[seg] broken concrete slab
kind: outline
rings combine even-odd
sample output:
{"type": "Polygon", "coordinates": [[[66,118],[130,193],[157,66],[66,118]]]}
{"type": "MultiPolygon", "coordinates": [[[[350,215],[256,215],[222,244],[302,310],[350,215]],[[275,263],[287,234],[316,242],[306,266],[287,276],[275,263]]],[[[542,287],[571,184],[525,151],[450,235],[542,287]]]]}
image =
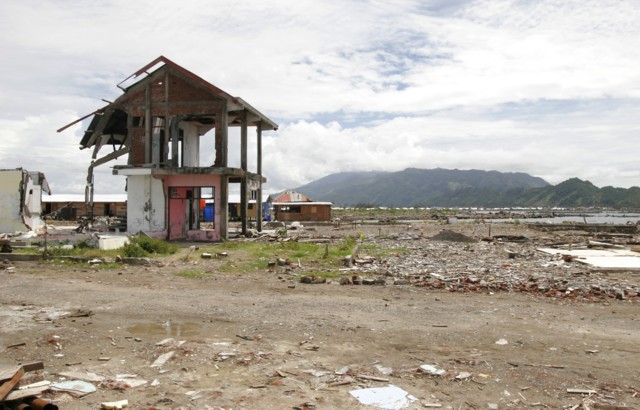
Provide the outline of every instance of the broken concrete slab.
{"type": "Polygon", "coordinates": [[[602,249],[574,249],[538,248],[540,252],[551,255],[567,255],[571,256],[571,260],[585,264],[597,268],[627,270],[636,270],[640,271],[640,255],[629,249],[610,248],[602,249]]]}
{"type": "Polygon", "coordinates": [[[55,391],[68,393],[73,396],[78,398],[96,392],[96,387],[91,383],[79,380],[75,380],[71,381],[63,381],[50,384],[50,390],[55,391]]]}

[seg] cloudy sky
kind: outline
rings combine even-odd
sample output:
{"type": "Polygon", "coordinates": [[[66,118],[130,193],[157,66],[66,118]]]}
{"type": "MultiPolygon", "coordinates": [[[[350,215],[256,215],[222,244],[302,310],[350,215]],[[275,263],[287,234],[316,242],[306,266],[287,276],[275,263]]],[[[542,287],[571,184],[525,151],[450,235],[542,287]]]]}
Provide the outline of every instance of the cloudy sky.
{"type": "MultiPolygon", "coordinates": [[[[279,131],[265,134],[263,169],[268,181],[267,192],[296,187],[335,172],[376,170],[397,171],[409,167],[475,169],[530,173],[555,184],[575,176],[601,186],[640,186],[640,6],[637,0],[415,0],[382,1],[308,0],[238,1],[204,0],[105,0],[90,2],[78,0],[0,1],[0,168],[22,167],[45,172],[54,193],[82,193],[91,153],[78,147],[86,122],[59,134],[56,129],[104,105],[103,99],[112,100],[122,93],[115,85],[161,54],[232,94],[244,98],[280,125],[279,131]]],[[[123,193],[125,178],[111,175],[110,164],[101,166],[96,175],[96,193],[123,193]]],[[[239,163],[239,151],[232,146],[232,162],[239,163]]]]}

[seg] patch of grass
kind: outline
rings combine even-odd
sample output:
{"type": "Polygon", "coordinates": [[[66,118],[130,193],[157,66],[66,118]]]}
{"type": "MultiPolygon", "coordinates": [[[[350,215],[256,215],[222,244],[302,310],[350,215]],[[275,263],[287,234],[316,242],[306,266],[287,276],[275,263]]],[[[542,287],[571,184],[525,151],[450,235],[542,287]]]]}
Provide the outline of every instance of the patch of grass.
{"type": "MultiPolygon", "coordinates": [[[[299,262],[304,267],[311,267],[321,273],[312,273],[324,277],[339,277],[338,268],[342,267],[344,257],[351,254],[360,238],[353,236],[349,236],[342,241],[332,244],[290,241],[284,242],[228,242],[207,246],[199,249],[198,253],[206,252],[214,255],[224,251],[229,251],[229,257],[216,259],[221,264],[216,267],[219,272],[230,273],[249,272],[268,269],[268,263],[279,258],[291,260],[295,264],[299,262]],[[327,257],[324,257],[326,248],[328,248],[327,257]]],[[[399,252],[407,252],[403,249],[382,249],[377,245],[364,242],[360,246],[361,252],[377,257],[391,256],[399,252]]],[[[193,258],[198,257],[195,252],[193,258]]]]}
{"type": "Polygon", "coordinates": [[[313,272],[306,272],[305,271],[304,276],[313,276],[331,279],[338,278],[342,276],[339,271],[315,271],[313,272]]]}
{"type": "Polygon", "coordinates": [[[252,262],[248,262],[245,266],[246,269],[253,270],[266,270],[268,267],[268,258],[264,257],[259,257],[256,261],[252,262]]]}
{"type": "Polygon", "coordinates": [[[393,249],[386,248],[382,248],[376,244],[363,244],[361,247],[361,252],[365,253],[371,256],[378,257],[383,257],[390,256],[394,255],[398,253],[406,253],[410,250],[406,248],[391,248],[393,249]]]}
{"type": "Polygon", "coordinates": [[[236,272],[243,269],[239,268],[235,263],[229,261],[221,265],[218,269],[221,272],[229,273],[236,272]]]}
{"type": "Polygon", "coordinates": [[[32,254],[37,255],[42,254],[42,252],[39,248],[35,247],[26,247],[24,248],[14,248],[12,249],[12,253],[19,254],[32,254]]]}
{"type": "Polygon", "coordinates": [[[355,246],[356,242],[356,238],[352,236],[346,236],[343,241],[343,242],[338,245],[338,249],[342,250],[351,252],[355,246]]]}
{"type": "MultiPolygon", "coordinates": [[[[119,249],[113,250],[101,250],[96,248],[90,247],[88,241],[84,240],[76,242],[72,248],[66,247],[71,243],[49,243],[46,252],[49,256],[55,257],[62,256],[71,256],[87,258],[114,258],[119,254],[126,257],[143,257],[159,255],[168,255],[176,253],[180,248],[176,245],[162,240],[145,237],[130,237],[130,243],[119,249]]],[[[44,244],[40,243],[41,248],[20,248],[15,250],[16,253],[29,254],[44,254],[43,248],[44,244]]]]}
{"type": "Polygon", "coordinates": [[[163,240],[141,236],[130,237],[130,243],[123,246],[120,250],[125,257],[145,257],[157,255],[167,255],[174,254],[180,250],[180,247],[176,245],[163,240]]]}
{"type": "Polygon", "coordinates": [[[121,249],[124,257],[130,257],[135,258],[148,256],[150,254],[146,250],[136,243],[132,242],[124,245],[121,249]]]}
{"type": "Polygon", "coordinates": [[[123,269],[123,265],[120,263],[112,262],[108,262],[106,263],[102,263],[94,265],[93,264],[92,267],[100,270],[106,270],[123,269]]]}
{"type": "Polygon", "coordinates": [[[189,268],[191,269],[187,269],[177,272],[176,275],[181,277],[199,279],[206,278],[210,276],[211,276],[211,272],[205,271],[204,269],[200,268],[189,268]]]}
{"type": "MultiPolygon", "coordinates": [[[[118,254],[118,250],[110,250],[106,251],[100,250],[96,248],[79,248],[75,247],[70,249],[61,247],[60,245],[55,245],[53,246],[47,246],[47,252],[48,256],[55,257],[70,257],[93,258],[114,258],[118,254]]],[[[37,253],[43,254],[45,250],[41,249],[37,253]]]]}
{"type": "Polygon", "coordinates": [[[131,237],[130,240],[131,243],[136,244],[141,248],[145,250],[149,254],[154,254],[167,255],[174,254],[179,251],[180,248],[176,245],[163,240],[141,236],[136,237],[131,237]]]}

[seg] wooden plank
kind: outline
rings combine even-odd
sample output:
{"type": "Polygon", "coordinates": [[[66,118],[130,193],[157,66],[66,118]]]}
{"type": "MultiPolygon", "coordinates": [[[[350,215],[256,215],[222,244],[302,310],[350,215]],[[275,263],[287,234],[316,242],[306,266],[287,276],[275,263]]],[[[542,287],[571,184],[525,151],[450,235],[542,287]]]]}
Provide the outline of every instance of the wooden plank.
{"type": "Polygon", "coordinates": [[[567,389],[567,393],[578,394],[589,394],[587,395],[597,394],[597,391],[592,389],[569,388],[568,388],[567,389]]]}
{"type": "Polygon", "coordinates": [[[25,364],[21,367],[23,368],[25,372],[30,372],[44,369],[44,365],[42,361],[38,362],[36,362],[25,364]]]}
{"type": "Polygon", "coordinates": [[[21,399],[26,397],[35,396],[49,389],[50,385],[45,385],[41,386],[15,390],[11,391],[6,397],[5,399],[9,401],[21,399]]]}
{"type": "Polygon", "coordinates": [[[21,368],[23,373],[35,371],[44,369],[43,362],[35,362],[33,363],[26,364],[22,366],[6,367],[0,369],[0,384],[10,380],[14,377],[16,373],[18,373],[21,368]]]}
{"type": "Polygon", "coordinates": [[[3,400],[14,388],[20,380],[24,374],[24,367],[19,367],[18,369],[10,380],[4,382],[0,387],[0,400],[3,400]]]}
{"type": "Polygon", "coordinates": [[[2,383],[12,378],[20,368],[20,366],[16,366],[12,367],[8,367],[0,369],[0,383],[2,383]]]}

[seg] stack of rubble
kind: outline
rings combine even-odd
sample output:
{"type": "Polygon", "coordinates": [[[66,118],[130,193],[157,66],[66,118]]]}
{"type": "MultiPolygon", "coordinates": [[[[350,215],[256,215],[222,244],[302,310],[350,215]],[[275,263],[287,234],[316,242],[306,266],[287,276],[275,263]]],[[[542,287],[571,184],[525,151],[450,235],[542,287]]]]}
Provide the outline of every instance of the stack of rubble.
{"type": "Polygon", "coordinates": [[[29,364],[7,368],[0,369],[0,409],[19,409],[24,410],[28,409],[41,410],[57,410],[58,406],[45,399],[37,397],[43,392],[49,389],[51,383],[45,380],[40,370],[44,369],[43,362],[38,362],[29,364]]]}
{"type": "Polygon", "coordinates": [[[525,238],[493,238],[477,241],[463,235],[444,232],[430,239],[410,233],[372,239],[382,248],[399,250],[392,256],[376,260],[358,257],[349,273],[362,273],[393,278],[392,283],[447,290],[453,292],[525,292],[540,296],[568,299],[578,299],[590,301],[600,301],[612,298],[624,300],[640,300],[640,282],[631,275],[611,275],[607,272],[594,269],[563,256],[560,250],[557,255],[544,254],[537,251],[538,244],[525,238]]]}

